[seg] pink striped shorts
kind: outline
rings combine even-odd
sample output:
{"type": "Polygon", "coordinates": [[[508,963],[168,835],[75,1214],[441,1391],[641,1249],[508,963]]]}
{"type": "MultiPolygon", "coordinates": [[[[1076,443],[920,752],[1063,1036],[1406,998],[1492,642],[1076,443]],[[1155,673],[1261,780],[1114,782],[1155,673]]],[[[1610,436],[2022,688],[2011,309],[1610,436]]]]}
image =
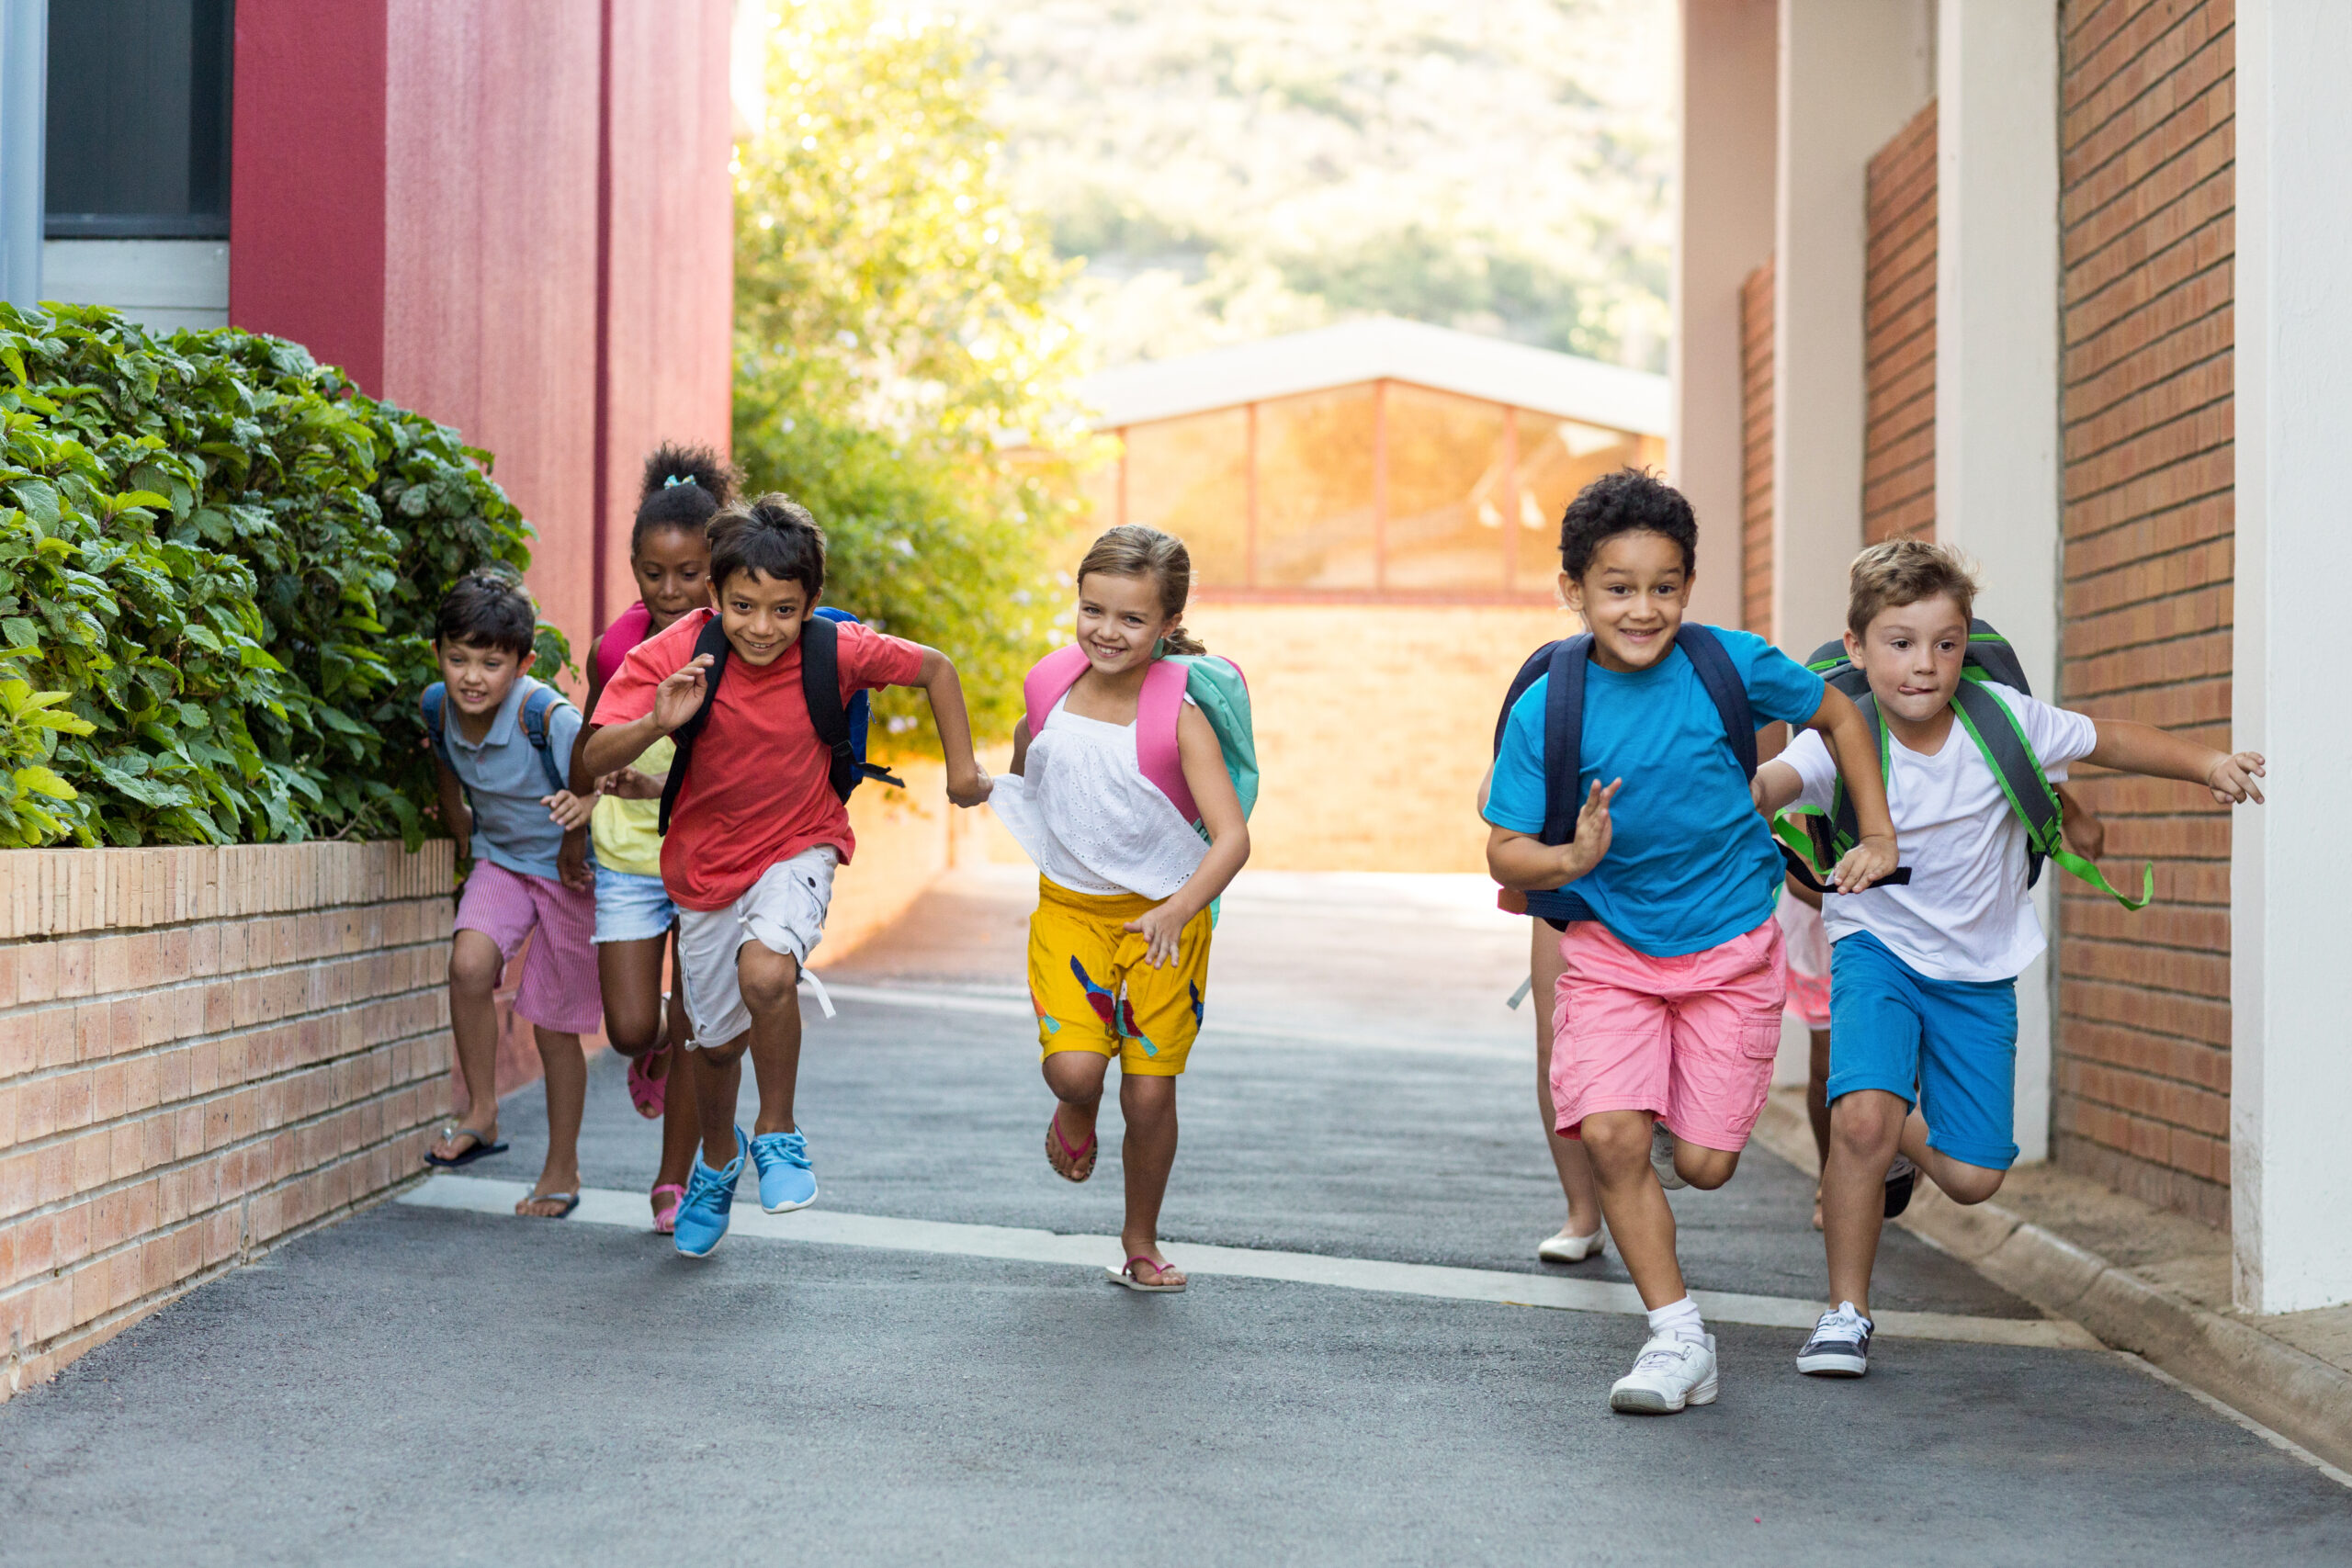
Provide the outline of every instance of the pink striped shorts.
{"type": "Polygon", "coordinates": [[[477,860],[469,874],[457,913],[455,929],[476,931],[491,938],[510,964],[529,938],[514,1009],[526,1021],[558,1032],[594,1033],[603,1026],[598,963],[592,944],[595,906],[593,893],[571,889],[558,880],[519,874],[486,860],[477,860]]]}

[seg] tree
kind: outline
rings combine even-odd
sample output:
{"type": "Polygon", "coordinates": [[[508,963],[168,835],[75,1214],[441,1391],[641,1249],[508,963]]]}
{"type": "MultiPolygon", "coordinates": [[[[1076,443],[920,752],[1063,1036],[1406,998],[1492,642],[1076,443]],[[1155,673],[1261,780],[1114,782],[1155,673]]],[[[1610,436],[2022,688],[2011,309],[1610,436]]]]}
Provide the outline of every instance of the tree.
{"type": "MultiPolygon", "coordinates": [[[[775,0],[766,19],[765,108],[738,159],[735,453],[753,490],[780,489],[809,507],[828,533],[828,599],[895,634],[939,647],[957,661],[980,732],[1004,734],[1016,713],[1020,675],[1046,649],[1059,600],[1047,559],[1077,515],[1072,469],[1086,437],[1068,411],[1075,340],[1050,303],[1072,276],[1006,197],[971,38],[950,17],[883,14],[872,0],[775,0]]],[[[913,730],[919,705],[898,695],[883,705],[893,735],[913,730]]]]}

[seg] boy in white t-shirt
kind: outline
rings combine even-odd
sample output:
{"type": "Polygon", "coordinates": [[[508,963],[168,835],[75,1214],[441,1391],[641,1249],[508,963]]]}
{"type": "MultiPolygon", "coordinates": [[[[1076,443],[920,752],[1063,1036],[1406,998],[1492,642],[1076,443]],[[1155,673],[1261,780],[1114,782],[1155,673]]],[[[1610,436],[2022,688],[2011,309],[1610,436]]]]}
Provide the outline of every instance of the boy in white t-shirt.
{"type": "MultiPolygon", "coordinates": [[[[2029,894],[2028,839],[1997,776],[1955,716],[1976,584],[1963,559],[1951,547],[1899,539],[1865,549],[1852,567],[1846,653],[1866,677],[1887,731],[1885,790],[1911,881],[1825,900],[1824,922],[1832,944],[1831,1136],[1822,1190],[1832,1311],[1823,1314],[1797,1360],[1803,1372],[1858,1378],[1868,1371],[1870,1280],[1887,1201],[1886,1176],[1899,1151],[1957,1202],[1973,1205],[1993,1196],[2014,1159],[2015,978],[2046,945],[2029,894]]],[[[2231,755],[2132,721],[2094,720],[1996,684],[1987,688],[2009,711],[2049,779],[2061,780],[2073,761],[2205,785],[2222,805],[2260,799],[2264,758],[2249,751],[2231,755]]],[[[1836,765],[1810,733],[1758,772],[1755,795],[1768,815],[1792,804],[1829,807],[1836,765]]]]}

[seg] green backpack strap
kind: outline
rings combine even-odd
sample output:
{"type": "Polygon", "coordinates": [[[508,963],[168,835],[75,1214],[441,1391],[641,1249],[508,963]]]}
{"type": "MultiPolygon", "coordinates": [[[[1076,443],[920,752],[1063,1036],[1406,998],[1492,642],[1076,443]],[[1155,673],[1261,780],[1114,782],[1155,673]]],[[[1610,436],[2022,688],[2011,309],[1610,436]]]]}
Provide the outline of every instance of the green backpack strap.
{"type": "MultiPolygon", "coordinates": [[[[1817,891],[1827,891],[1827,878],[1840,859],[1860,841],[1857,817],[1839,774],[1834,782],[1830,807],[1826,812],[1816,807],[1791,807],[1777,813],[1770,829],[1784,848],[1792,868],[1802,876],[1809,870],[1809,880],[1817,891]]],[[[1848,692],[1866,723],[1878,738],[1883,773],[1891,764],[1891,737],[1866,683],[1848,692]]]]}
{"type": "Polygon", "coordinates": [[[1240,671],[1231,661],[1214,655],[1170,656],[1168,661],[1184,666],[1187,673],[1186,694],[1209,722],[1217,738],[1226,766],[1246,820],[1254,809],[1260,784],[1250,693],[1240,671]]]}
{"type": "Polygon", "coordinates": [[[2027,829],[2030,866],[2029,886],[2037,881],[2041,860],[2047,858],[2072,874],[2114,897],[2124,908],[2137,911],[2153,899],[2153,862],[2144,865],[2143,891],[2136,900],[2116,888],[2094,863],[2068,850],[2063,840],[2063,807],[2033,751],[2017,716],[1979,681],[1963,681],[1954,697],[1954,711],[1998,780],[2013,810],[2027,829]]]}

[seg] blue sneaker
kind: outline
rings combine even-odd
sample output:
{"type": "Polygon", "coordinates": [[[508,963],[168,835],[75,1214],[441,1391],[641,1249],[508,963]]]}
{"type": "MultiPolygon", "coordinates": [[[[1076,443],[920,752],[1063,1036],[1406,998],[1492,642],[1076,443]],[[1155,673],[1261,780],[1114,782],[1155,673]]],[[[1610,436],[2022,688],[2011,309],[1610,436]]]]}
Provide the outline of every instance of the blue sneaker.
{"type": "Polygon", "coordinates": [[[759,1135],[750,1140],[750,1153],[758,1169],[762,1209],[770,1213],[788,1213],[811,1205],[819,1191],[807,1153],[805,1135],[797,1129],[791,1132],[759,1135]]]}
{"type": "Polygon", "coordinates": [[[723,1170],[714,1170],[706,1165],[698,1153],[694,1164],[687,1190],[674,1219],[676,1249],[683,1256],[698,1258],[708,1256],[727,1233],[736,1185],[743,1168],[746,1147],[744,1135],[740,1128],[734,1128],[738,1155],[723,1170]]]}

